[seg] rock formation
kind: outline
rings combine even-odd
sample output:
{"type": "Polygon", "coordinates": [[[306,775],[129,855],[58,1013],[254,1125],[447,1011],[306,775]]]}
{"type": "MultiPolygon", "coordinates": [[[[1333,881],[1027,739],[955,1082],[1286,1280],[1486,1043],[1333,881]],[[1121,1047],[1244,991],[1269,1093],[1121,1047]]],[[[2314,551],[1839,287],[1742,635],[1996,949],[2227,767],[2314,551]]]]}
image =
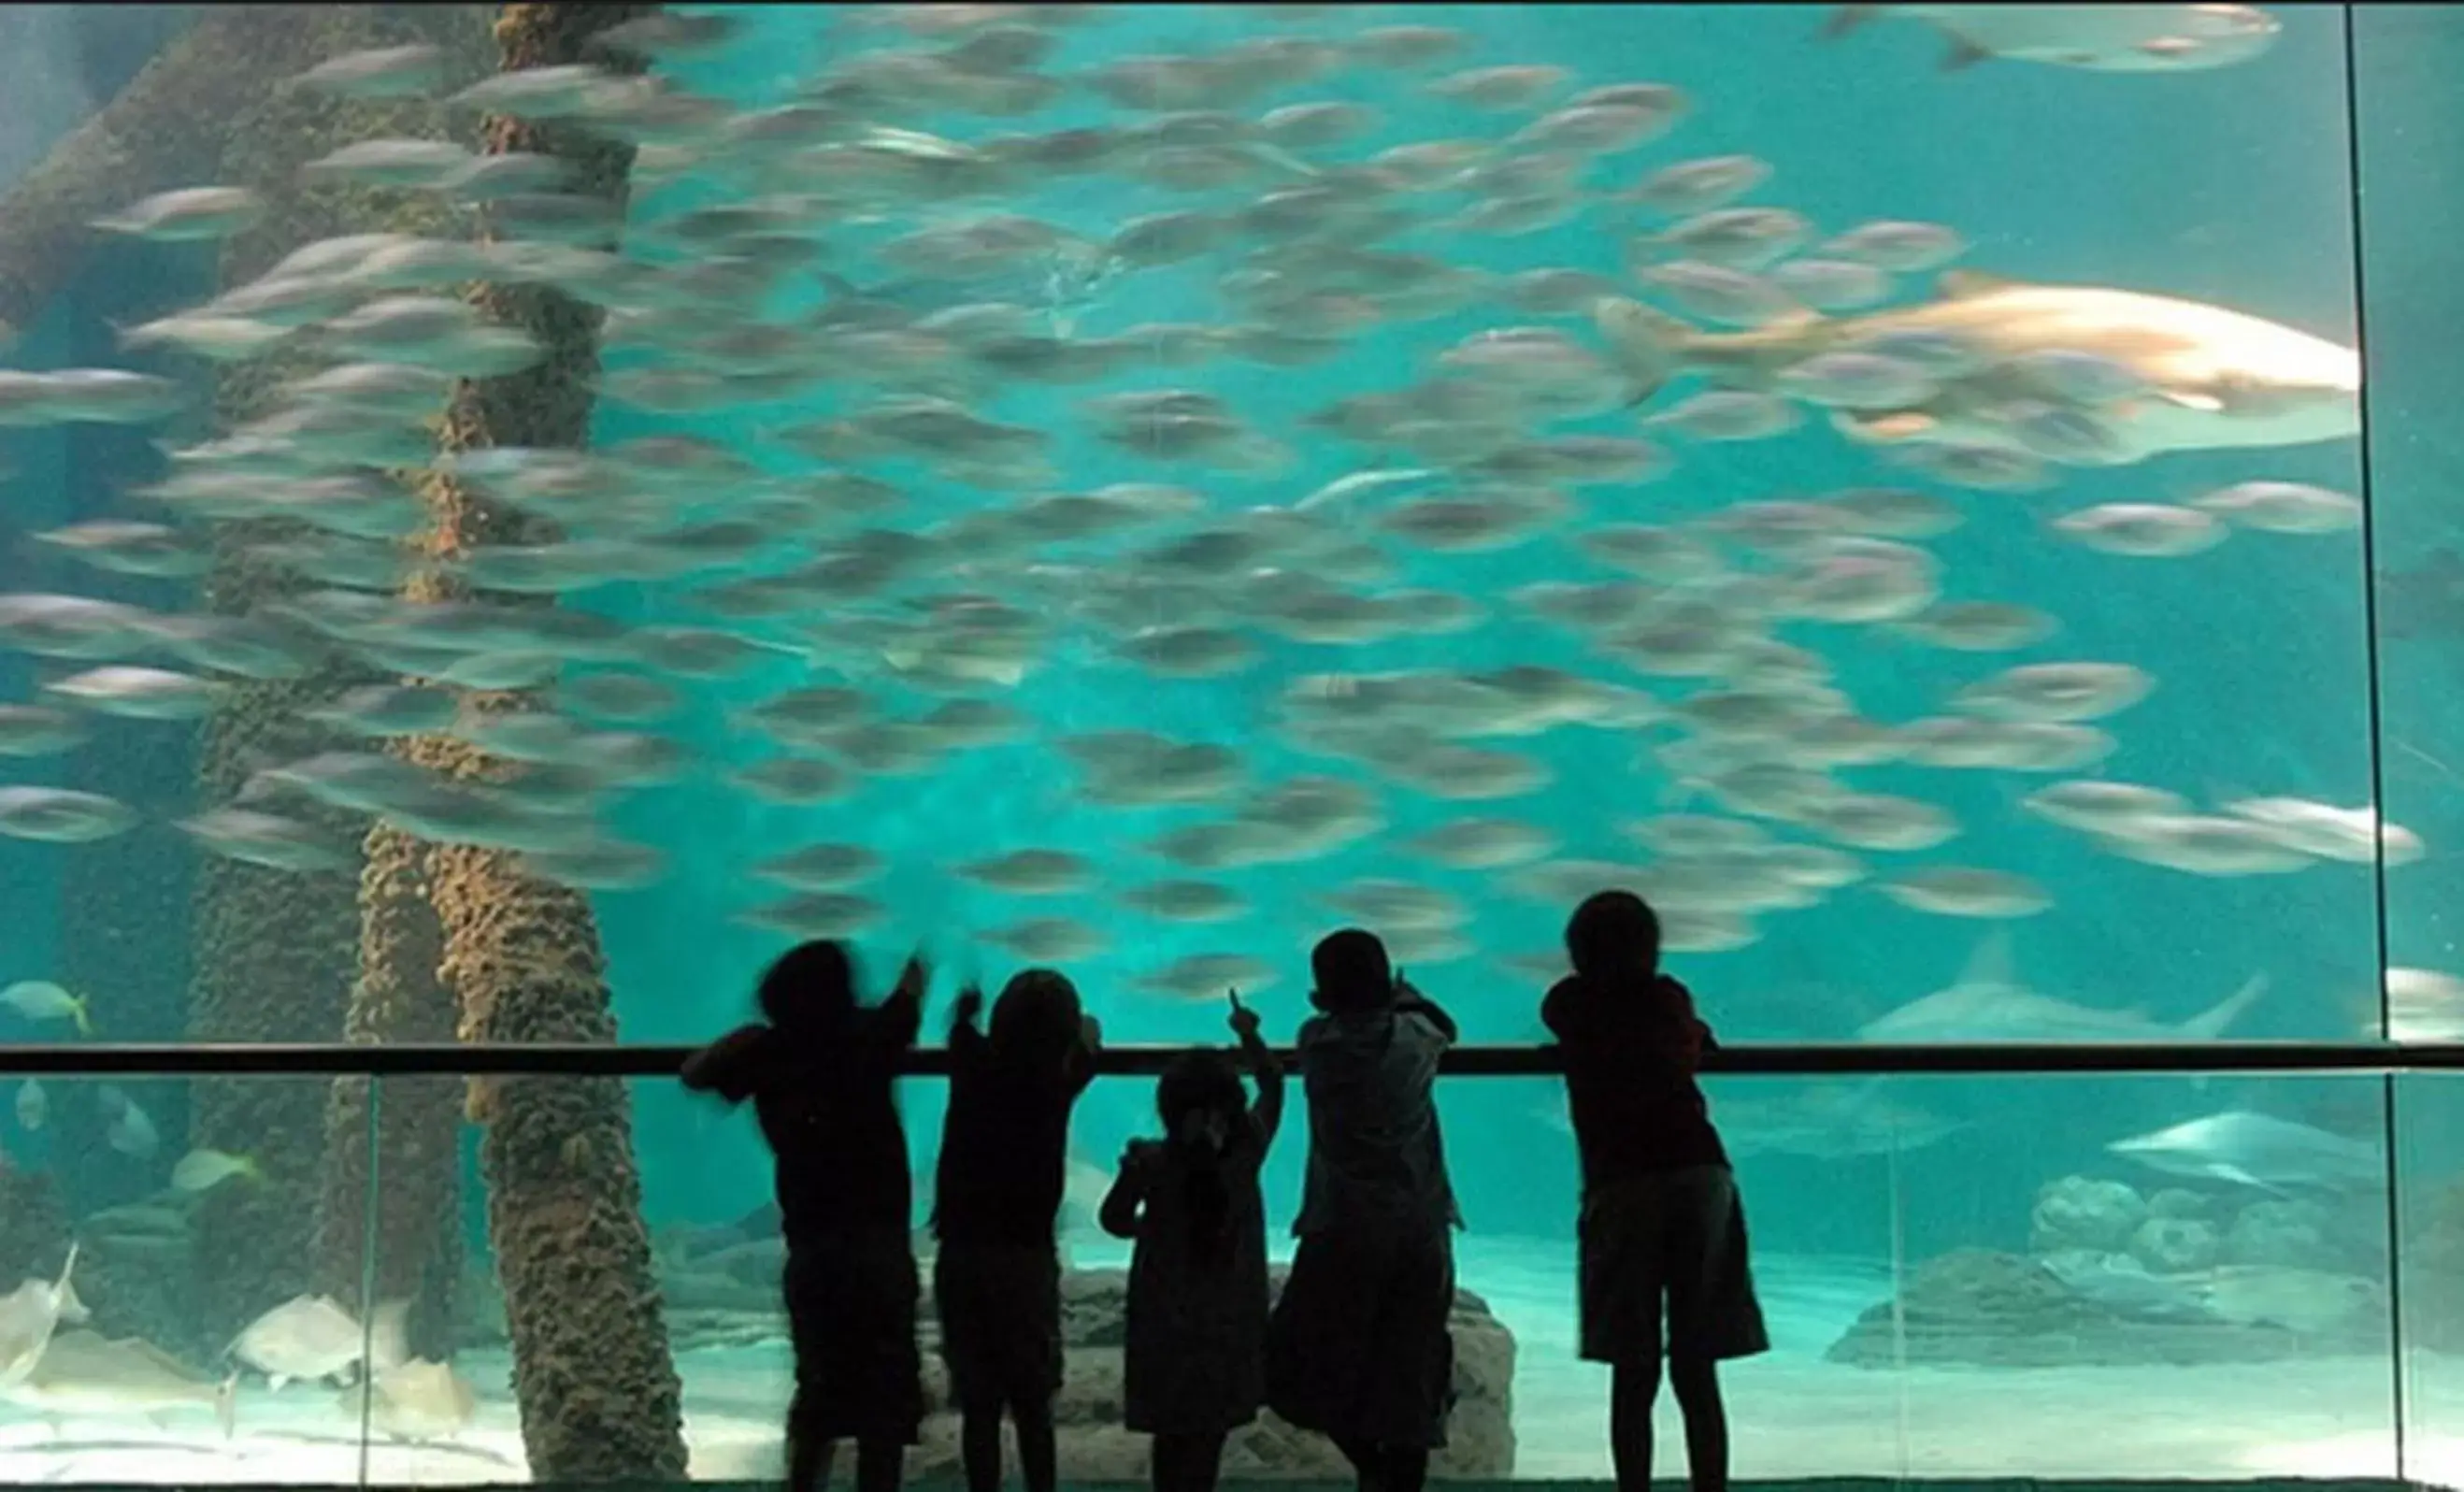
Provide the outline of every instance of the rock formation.
{"type": "Polygon", "coordinates": [[[2337,1211],[2319,1201],[2291,1201],[2238,1187],[2206,1192],[2172,1186],[2145,1196],[2125,1182],[2072,1175],[2040,1188],[2031,1218],[2029,1255],[1962,1248],[1915,1265],[1893,1300],[1870,1307],[1828,1351],[1832,1361],[1877,1368],[1907,1364],[1983,1366],[2177,1364],[2260,1360],[2334,1351],[2387,1351],[2391,1330],[2383,1250],[2370,1245],[2368,1229],[2340,1225],[2337,1211]]]}
{"type": "MultiPolygon", "coordinates": [[[[1139,1482],[1148,1477],[1148,1439],[1123,1428],[1123,1349],[1126,1339],[1126,1273],[1117,1268],[1065,1273],[1063,1288],[1066,1378],[1056,1411],[1061,1476],[1072,1483],[1139,1482]]],[[[777,1290],[783,1247],[777,1238],[750,1238],[732,1230],[676,1230],[660,1240],[660,1278],[678,1351],[737,1348],[785,1337],[777,1290]]],[[[1516,1348],[1512,1336],[1478,1296],[1462,1290],[1450,1324],[1456,1347],[1456,1406],[1449,1424],[1449,1444],[1433,1461],[1433,1475],[1451,1481],[1510,1479],[1516,1462],[1511,1393],[1516,1348]]],[[[1323,1437],[1296,1429],[1268,1415],[1230,1437],[1223,1461],[1227,1479],[1339,1482],[1350,1475],[1348,1465],[1323,1437]]],[[[957,1423],[936,1350],[937,1330],[928,1290],[923,1311],[928,1415],[921,1446],[910,1456],[911,1476],[953,1481],[958,1477],[957,1423]]],[[[475,1316],[468,1325],[486,1341],[489,1324],[475,1316]]],[[[1272,1286],[1280,1290],[1285,1271],[1272,1270],[1272,1286]]]]}

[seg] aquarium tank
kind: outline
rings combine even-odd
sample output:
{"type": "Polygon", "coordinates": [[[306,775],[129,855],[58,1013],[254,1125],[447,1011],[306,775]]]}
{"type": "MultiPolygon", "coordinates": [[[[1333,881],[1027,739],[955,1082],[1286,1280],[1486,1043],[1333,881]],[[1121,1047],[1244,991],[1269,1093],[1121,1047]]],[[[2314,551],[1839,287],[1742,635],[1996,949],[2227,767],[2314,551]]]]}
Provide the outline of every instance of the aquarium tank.
{"type": "MultiPolygon", "coordinates": [[[[803,939],[844,940],[876,995],[913,953],[932,966],[924,1037],[898,1089],[926,1229],[956,992],[1058,968],[1103,1026],[1102,1072],[1074,1113],[1062,1218],[1065,1481],[1144,1481],[1150,1448],[1121,1424],[1124,1262],[1093,1217],[1175,1052],[1225,1043],[1233,990],[1284,1045],[1309,1013],[1311,944],[1359,926],[1463,1028],[1439,1098],[1462,1220],[1445,1481],[1609,1481],[1606,1371],[1576,1357],[1577,1158],[1539,998],[1564,971],[1564,919],[1595,890],[1642,893],[1718,1044],[1703,1080],[1742,1192],[1771,1349],[1724,1371],[1737,1480],[2464,1482],[2464,540],[2453,497],[2464,15],[2449,6],[462,5],[10,7],[0,28],[0,1481],[360,1484],[778,1480],[790,1373],[771,1161],[752,1118],[680,1086],[682,1055],[751,1019],[760,971],[803,939]]],[[[1230,1438],[1232,1481],[1346,1481],[1331,1446],[1267,1415],[1230,1438]]],[[[1270,1252],[1287,1260],[1308,1140],[1299,1096],[1265,1169],[1270,1252]]],[[[908,1475],[954,1481],[958,1449],[925,1304],[928,1417],[908,1475]]],[[[1662,1398],[1660,1473],[1684,1468],[1675,1406],[1662,1398]]]]}

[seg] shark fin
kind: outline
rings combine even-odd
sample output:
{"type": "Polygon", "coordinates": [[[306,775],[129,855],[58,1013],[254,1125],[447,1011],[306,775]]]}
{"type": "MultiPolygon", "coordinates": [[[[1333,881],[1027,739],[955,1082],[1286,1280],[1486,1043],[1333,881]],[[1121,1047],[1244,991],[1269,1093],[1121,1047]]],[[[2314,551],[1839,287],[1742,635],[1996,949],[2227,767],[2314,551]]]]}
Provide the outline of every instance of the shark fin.
{"type": "Polygon", "coordinates": [[[2183,1024],[2179,1031],[2182,1039],[2193,1041],[2212,1041],[2217,1039],[2252,1005],[2264,996],[2269,986],[2269,976],[2263,973],[2251,976],[2233,994],[2183,1024]]]}
{"type": "Polygon", "coordinates": [[[1939,64],[1939,71],[1947,73],[1961,71],[1991,57],[1992,54],[1987,49],[1965,37],[1954,37],[1939,64]]]}
{"type": "Polygon", "coordinates": [[[1881,6],[1849,4],[1837,6],[1827,17],[1819,33],[1821,39],[1832,40],[1847,35],[1878,17],[1882,10],[1881,6]]]}
{"type": "Polygon", "coordinates": [[[236,1425],[236,1398],[240,1374],[234,1371],[225,1376],[216,1390],[214,1407],[215,1415],[224,1438],[229,1439],[234,1437],[236,1425]]]}
{"type": "Polygon", "coordinates": [[[1982,271],[1960,269],[1946,272],[1937,278],[1936,289],[1941,298],[1950,300],[1973,298],[2012,288],[2021,282],[1982,271]]]}
{"type": "Polygon", "coordinates": [[[2011,987],[2016,983],[2011,935],[2007,929],[1997,928],[1983,938],[1968,959],[1955,982],[1956,987],[1990,986],[2011,987]]]}

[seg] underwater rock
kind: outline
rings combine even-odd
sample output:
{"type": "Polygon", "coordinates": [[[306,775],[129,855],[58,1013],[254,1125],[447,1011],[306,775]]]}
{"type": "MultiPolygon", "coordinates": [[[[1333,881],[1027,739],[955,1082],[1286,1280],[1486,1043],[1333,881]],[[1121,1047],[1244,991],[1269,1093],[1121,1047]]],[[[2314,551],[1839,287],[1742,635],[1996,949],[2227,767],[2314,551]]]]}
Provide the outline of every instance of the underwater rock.
{"type": "Polygon", "coordinates": [[[1923,1262],[1908,1276],[1897,1305],[1886,1301],[1868,1308],[1826,1352],[1827,1361],[1879,1369],[1906,1364],[1980,1367],[2186,1365],[2294,1358],[2332,1349],[2368,1350],[2373,1327],[2361,1293],[2339,1284],[2332,1308],[2313,1306],[2309,1283],[2278,1270],[2267,1276],[2220,1270],[2187,1277],[2145,1274],[2130,1257],[2066,1252],[2054,1260],[2078,1284],[2069,1284],[2047,1262],[1991,1250],[1963,1249],[1923,1262]],[[2299,1319],[2301,1330],[2284,1326],[2285,1319],[2299,1319]]]}
{"type": "Polygon", "coordinates": [[[2133,1235],[2146,1216],[2148,1207],[2136,1191],[2125,1183],[2071,1174],[2049,1183],[2039,1190],[2032,1217],[2031,1250],[2041,1254],[2066,1249],[2126,1250],[2133,1235]]]}
{"type": "Polygon", "coordinates": [[[2221,1257],[2226,1262],[2240,1265],[2268,1265],[2308,1269],[2332,1270],[2354,1263],[2348,1251],[2339,1243],[2333,1217],[2324,1206],[2309,1201],[2269,1199],[2252,1203],[2235,1215],[2224,1240],[2221,1257]]]}
{"type": "MultiPolygon", "coordinates": [[[[1120,1269],[1066,1270],[1062,1279],[1065,1380],[1054,1409],[1061,1476],[1072,1484],[1143,1481],[1149,1475],[1149,1438],[1124,1429],[1124,1355],[1127,1275],[1120,1269]]],[[[1455,1404],[1448,1429],[1448,1446],[1433,1458],[1432,1474],[1445,1480],[1501,1480],[1513,1473],[1516,1443],[1512,1423],[1513,1337],[1478,1296],[1459,1290],[1449,1327],[1455,1343],[1455,1404]]],[[[1348,1466],[1323,1437],[1294,1428],[1269,1414],[1229,1437],[1222,1471],[1226,1480],[1342,1481],[1348,1466]]],[[[784,1342],[787,1332],[774,1278],[762,1308],[703,1308],[684,1304],[670,1274],[669,1331],[677,1352],[784,1342]]],[[[958,1421],[937,1349],[938,1331],[928,1288],[918,1323],[928,1414],[920,1445],[909,1454],[911,1477],[954,1481],[959,1477],[958,1421]]],[[[1280,1265],[1270,1271],[1270,1288],[1280,1292],[1286,1270],[1280,1265]]]]}
{"type": "Polygon", "coordinates": [[[2216,1229],[2210,1223],[2194,1219],[2150,1216],[2132,1235],[2129,1253],[2153,1272],[2179,1273],[2207,1268],[2217,1261],[2220,1241],[2216,1229]]]}
{"type": "MultiPolygon", "coordinates": [[[[1118,1268],[1065,1272],[1062,1294],[1067,1371],[1056,1410],[1061,1476],[1072,1482],[1140,1481],[1149,1476],[1149,1439],[1122,1428],[1127,1274],[1118,1268]]],[[[1477,1295],[1459,1290],[1449,1325],[1455,1347],[1455,1406],[1448,1425],[1448,1445],[1432,1457],[1432,1475],[1445,1480],[1494,1480],[1512,1476],[1516,1445],[1511,1415],[1515,1344],[1510,1333],[1477,1295]]],[[[1269,1413],[1229,1437],[1222,1460],[1226,1479],[1339,1481],[1349,1476],[1348,1464],[1324,1437],[1286,1424],[1269,1413]]],[[[946,1379],[931,1345],[938,1329],[926,1322],[926,1389],[932,1413],[911,1464],[920,1479],[954,1478],[958,1474],[957,1415],[949,1409],[946,1379]]],[[[1279,1293],[1287,1271],[1279,1265],[1270,1269],[1270,1290],[1279,1293]]]]}
{"type": "Polygon", "coordinates": [[[2159,1190],[2147,1197],[2148,1217],[2158,1218],[2213,1221],[2221,1211],[2217,1198],[2178,1187],[2159,1190]]]}

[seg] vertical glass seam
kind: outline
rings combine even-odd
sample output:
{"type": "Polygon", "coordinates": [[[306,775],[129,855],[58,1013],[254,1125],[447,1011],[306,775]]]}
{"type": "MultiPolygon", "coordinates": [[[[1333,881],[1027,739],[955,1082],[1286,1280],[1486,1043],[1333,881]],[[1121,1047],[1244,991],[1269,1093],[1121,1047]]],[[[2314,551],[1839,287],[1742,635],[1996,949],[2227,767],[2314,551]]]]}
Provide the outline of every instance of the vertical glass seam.
{"type": "MultiPolygon", "coordinates": [[[[2369,306],[2365,253],[2366,214],[2363,202],[2363,124],[2360,117],[2357,5],[2341,6],[2347,137],[2348,203],[2355,347],[2362,373],[2356,396],[2358,477],[2362,500],[2361,530],[2368,761],[2375,843],[2372,864],[2374,966],[2382,1043],[2395,1040],[2389,986],[2390,949],[2387,886],[2384,688],[2377,591],[2378,494],[2372,459],[2371,392],[2377,379],[2368,360],[2369,306]]],[[[2382,1080],[2382,1160],[2386,1215],[2388,1338],[2394,1476],[2401,1481],[2408,1475],[2409,1393],[2402,1283],[2404,1246],[2396,1112],[2399,1073],[2390,1067],[2382,1080]]]]}

